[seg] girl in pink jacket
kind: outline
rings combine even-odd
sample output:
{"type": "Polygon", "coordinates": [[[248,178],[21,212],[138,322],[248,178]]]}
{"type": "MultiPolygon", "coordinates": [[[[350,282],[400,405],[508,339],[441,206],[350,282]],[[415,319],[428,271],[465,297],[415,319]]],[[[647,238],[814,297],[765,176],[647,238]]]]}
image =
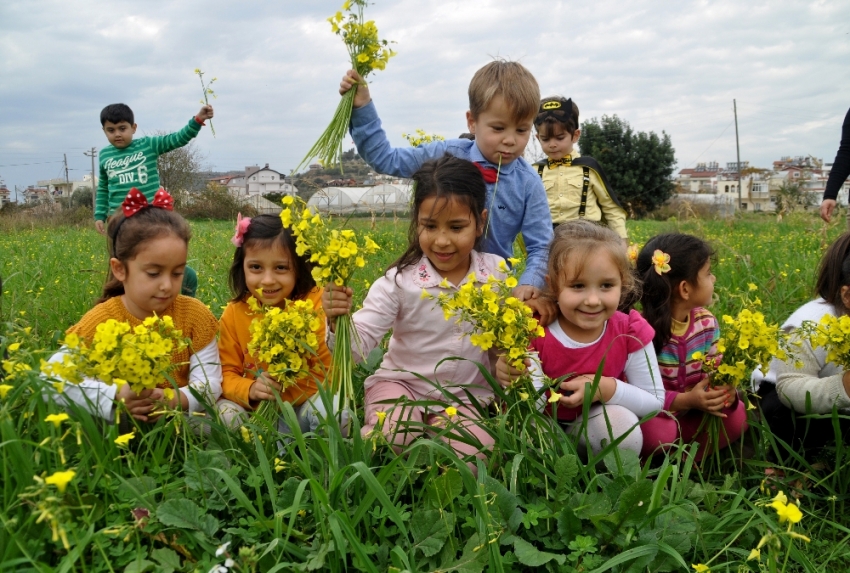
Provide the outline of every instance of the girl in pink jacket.
{"type": "MultiPolygon", "coordinates": [[[[354,313],[353,318],[361,344],[351,344],[355,359],[365,357],[392,330],[389,346],[379,369],[365,381],[365,421],[361,431],[364,437],[379,429],[398,452],[419,436],[454,423],[460,433],[474,436],[473,444],[454,440],[449,443],[460,457],[473,455],[482,458],[495,441],[480,424],[478,410],[472,402],[485,405],[493,399],[493,392],[475,362],[491,367],[488,354],[470,343],[471,327],[447,320],[433,299],[443,293],[452,293],[468,282],[483,286],[490,274],[502,280],[504,273],[499,270],[502,257],[475,251],[484,232],[487,215],[485,204],[485,183],[479,168],[467,160],[446,156],[425,164],[413,175],[414,193],[408,248],[383,276],[373,283],[361,309],[354,313]],[[444,360],[449,357],[460,357],[468,360],[444,360]],[[423,297],[423,290],[432,296],[423,297]]],[[[326,315],[331,318],[351,312],[352,289],[329,284],[325,289],[322,300],[326,315]]],[[[330,327],[328,347],[334,346],[333,326],[330,327]]]]}

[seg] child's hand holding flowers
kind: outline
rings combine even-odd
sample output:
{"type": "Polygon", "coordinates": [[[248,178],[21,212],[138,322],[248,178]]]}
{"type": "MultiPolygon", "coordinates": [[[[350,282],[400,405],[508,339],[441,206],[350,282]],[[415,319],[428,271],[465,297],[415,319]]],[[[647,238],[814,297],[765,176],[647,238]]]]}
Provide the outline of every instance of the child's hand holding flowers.
{"type": "Polygon", "coordinates": [[[261,401],[271,400],[275,400],[277,395],[281,393],[283,389],[280,383],[265,372],[261,372],[257,377],[249,389],[249,399],[253,405],[261,401]]]}
{"type": "MultiPolygon", "coordinates": [[[[343,286],[339,286],[333,283],[328,283],[325,287],[322,293],[322,304],[326,315],[329,319],[333,319],[339,316],[350,314],[352,304],[353,290],[349,287],[343,286]]],[[[332,333],[334,330],[334,325],[335,321],[330,320],[330,326],[332,333]]]]}
{"type": "Polygon", "coordinates": [[[685,410],[696,409],[717,417],[724,418],[728,416],[721,411],[726,407],[733,406],[737,400],[737,394],[734,388],[726,385],[718,386],[712,386],[709,378],[707,378],[697,384],[690,390],[682,394],[683,406],[680,410],[685,410]]]}

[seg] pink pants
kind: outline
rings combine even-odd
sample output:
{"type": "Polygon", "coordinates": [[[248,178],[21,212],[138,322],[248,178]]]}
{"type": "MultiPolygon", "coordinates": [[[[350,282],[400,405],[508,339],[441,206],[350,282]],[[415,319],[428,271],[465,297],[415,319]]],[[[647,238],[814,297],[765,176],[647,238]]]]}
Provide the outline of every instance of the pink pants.
{"type": "Polygon", "coordinates": [[[381,380],[366,390],[365,397],[365,421],[360,433],[365,439],[374,431],[378,423],[378,411],[387,412],[380,431],[398,453],[417,438],[426,435],[434,435],[448,426],[455,433],[461,435],[469,434],[481,443],[481,449],[469,444],[455,440],[447,439],[448,445],[462,458],[473,455],[481,459],[487,459],[483,452],[491,449],[495,439],[480,425],[479,414],[475,409],[460,402],[449,404],[457,409],[457,415],[450,419],[444,412],[428,413],[424,406],[412,404],[408,401],[423,399],[404,384],[392,381],[381,380]]]}
{"type": "MultiPolygon", "coordinates": [[[[641,457],[648,457],[654,454],[660,448],[665,451],[672,445],[680,440],[686,444],[696,440],[700,445],[696,458],[701,461],[707,447],[708,437],[705,431],[705,427],[696,435],[704,419],[708,414],[698,410],[691,410],[674,417],[664,412],[660,413],[654,418],[641,425],[641,429],[643,433],[643,446],[641,452],[641,457]]],[[[735,405],[723,409],[722,412],[728,416],[722,419],[724,429],[719,432],[719,440],[718,449],[726,447],[730,443],[737,441],[748,428],[745,402],[739,399],[735,405]]]]}

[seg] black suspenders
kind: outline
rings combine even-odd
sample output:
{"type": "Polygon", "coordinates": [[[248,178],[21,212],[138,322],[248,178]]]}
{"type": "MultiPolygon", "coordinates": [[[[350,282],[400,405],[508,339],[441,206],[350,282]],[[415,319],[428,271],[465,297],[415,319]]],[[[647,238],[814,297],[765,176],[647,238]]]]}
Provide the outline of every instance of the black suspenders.
{"type": "MultiPolygon", "coordinates": [[[[580,205],[578,215],[580,219],[585,217],[587,199],[590,181],[590,169],[586,166],[582,166],[583,172],[583,181],[580,205]]],[[[542,178],[545,165],[547,164],[541,162],[538,166],[538,173],[542,178]]]]}

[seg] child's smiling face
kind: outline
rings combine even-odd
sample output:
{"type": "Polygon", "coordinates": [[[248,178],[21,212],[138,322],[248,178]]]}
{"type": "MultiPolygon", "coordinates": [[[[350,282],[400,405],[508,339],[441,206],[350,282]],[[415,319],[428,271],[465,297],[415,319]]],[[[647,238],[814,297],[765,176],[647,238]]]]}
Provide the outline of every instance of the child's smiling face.
{"type": "Polygon", "coordinates": [[[493,97],[488,107],[475,118],[471,112],[467,112],[468,131],[475,136],[475,142],[483,157],[492,163],[505,165],[522,156],[529,141],[533,124],[533,117],[518,122],[513,111],[501,95],[493,97]]]}
{"type": "Polygon", "coordinates": [[[596,249],[587,256],[581,269],[577,269],[574,264],[568,264],[556,280],[558,284],[552,286],[557,295],[557,303],[559,310],[559,323],[564,332],[575,341],[583,343],[593,342],[602,334],[605,323],[617,310],[620,301],[622,289],[622,278],[619,268],[609,253],[603,249],[596,249]]]}
{"type": "MultiPolygon", "coordinates": [[[[483,230],[469,206],[451,196],[447,197],[432,196],[425,199],[420,206],[418,222],[418,241],[423,252],[440,275],[455,285],[459,284],[467,274],[470,268],[470,254],[483,230]]],[[[486,216],[486,209],[481,217],[482,221],[486,216]]]]}
{"type": "Polygon", "coordinates": [[[129,146],[132,142],[133,136],[136,131],[137,126],[126,121],[122,121],[115,123],[106,120],[103,125],[103,130],[106,135],[109,142],[115,147],[119,149],[123,149],[129,146]]]}
{"type": "Polygon", "coordinates": [[[247,286],[251,294],[264,305],[271,306],[278,306],[284,303],[291,295],[297,282],[297,278],[294,261],[291,253],[276,241],[272,244],[267,246],[246,244],[244,248],[244,256],[243,269],[247,286]]]}

